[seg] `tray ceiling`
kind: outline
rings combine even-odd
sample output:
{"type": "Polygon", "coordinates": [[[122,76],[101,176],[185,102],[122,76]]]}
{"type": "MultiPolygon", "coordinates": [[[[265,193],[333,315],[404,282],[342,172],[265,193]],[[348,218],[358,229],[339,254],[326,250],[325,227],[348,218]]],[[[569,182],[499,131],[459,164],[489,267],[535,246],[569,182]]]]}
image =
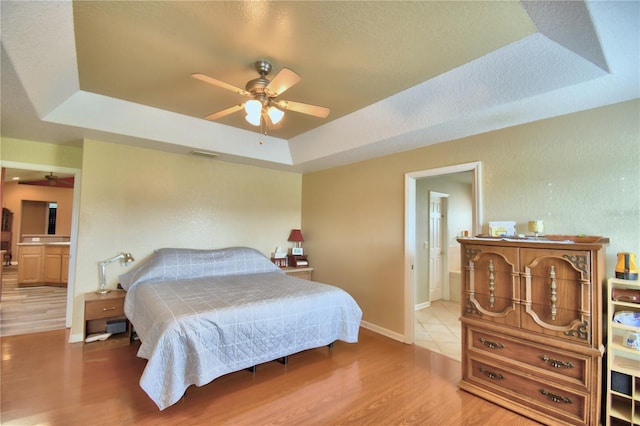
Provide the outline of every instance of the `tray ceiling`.
{"type": "Polygon", "coordinates": [[[311,171],[553,116],[638,98],[638,2],[379,2],[375,1],[297,2],[100,2],[2,2],[2,137],[72,144],[88,138],[178,152],[202,149],[218,152],[223,160],[301,171],[311,171]],[[191,73],[200,72],[240,87],[257,76],[252,63],[259,58],[271,61],[275,72],[285,66],[302,75],[302,80],[279,98],[330,107],[331,113],[325,120],[288,111],[281,126],[264,137],[239,112],[213,123],[200,117],[246,100],[238,95],[192,78],[191,73]]]}

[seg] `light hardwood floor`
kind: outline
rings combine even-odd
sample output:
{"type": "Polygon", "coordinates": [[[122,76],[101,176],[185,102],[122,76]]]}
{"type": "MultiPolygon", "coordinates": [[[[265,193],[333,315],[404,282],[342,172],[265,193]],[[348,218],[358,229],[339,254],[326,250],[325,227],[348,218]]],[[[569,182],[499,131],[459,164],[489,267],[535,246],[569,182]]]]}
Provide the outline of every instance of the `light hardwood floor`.
{"type": "Polygon", "coordinates": [[[272,362],[259,365],[255,374],[245,371],[228,374],[202,387],[190,387],[181,401],[163,411],[159,410],[138,385],[146,361],[135,356],[139,343],[85,352],[82,343],[68,344],[68,331],[62,330],[1,338],[2,354],[1,368],[0,421],[3,425],[45,424],[50,425],[108,425],[135,424],[164,425],[187,424],[263,425],[270,424],[311,425],[389,425],[404,424],[429,425],[533,425],[537,423],[460,390],[456,386],[460,376],[460,362],[414,345],[403,344],[361,328],[360,341],[355,344],[336,342],[333,349],[319,348],[290,356],[288,365],[272,362]]]}
{"type": "Polygon", "coordinates": [[[0,302],[0,336],[6,336],[54,330],[65,329],[67,287],[44,286],[19,288],[17,284],[17,265],[3,267],[2,284],[2,298],[0,302]]]}
{"type": "MultiPolygon", "coordinates": [[[[260,365],[255,374],[244,371],[228,374],[202,387],[191,386],[182,400],[161,412],[137,384],[146,362],[135,355],[140,344],[86,351],[81,343],[68,343],[69,331],[64,329],[64,311],[59,315],[59,308],[36,308],[39,302],[52,303],[51,290],[61,290],[44,288],[44,295],[34,296],[37,292],[22,292],[16,288],[15,270],[3,275],[2,321],[0,379],[0,425],[68,425],[191,424],[265,425],[271,424],[312,425],[362,424],[377,425],[404,424],[429,425],[481,425],[488,424],[533,425],[537,423],[459,390],[456,385],[460,377],[460,363],[445,356],[414,345],[405,345],[364,329],[357,344],[335,343],[333,350],[320,348],[290,356],[288,365],[272,362],[260,365]],[[54,331],[33,333],[37,327],[56,327],[54,331]],[[62,323],[44,319],[47,315],[61,319],[62,323]],[[28,326],[30,316],[37,321],[28,326]]],[[[58,295],[57,305],[65,298],[58,295]]]]}

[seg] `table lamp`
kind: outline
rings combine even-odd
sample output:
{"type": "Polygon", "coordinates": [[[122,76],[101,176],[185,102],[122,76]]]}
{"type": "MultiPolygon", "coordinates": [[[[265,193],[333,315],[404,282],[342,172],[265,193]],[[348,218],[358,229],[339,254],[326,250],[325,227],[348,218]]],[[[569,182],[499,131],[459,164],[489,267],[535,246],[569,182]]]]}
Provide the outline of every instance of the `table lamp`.
{"type": "Polygon", "coordinates": [[[107,265],[116,261],[122,259],[125,265],[134,261],[135,260],[131,254],[122,252],[117,255],[113,257],[98,263],[99,267],[100,288],[95,293],[102,294],[107,294],[110,290],[106,288],[106,265],[107,265]]]}
{"type": "Polygon", "coordinates": [[[295,243],[291,251],[291,255],[303,255],[303,249],[301,244],[304,240],[300,229],[292,229],[288,239],[288,241],[295,243]]]}
{"type": "Polygon", "coordinates": [[[537,239],[540,233],[544,232],[544,224],[542,220],[537,220],[533,221],[529,221],[528,224],[528,230],[533,233],[534,233],[534,237],[537,239]]]}

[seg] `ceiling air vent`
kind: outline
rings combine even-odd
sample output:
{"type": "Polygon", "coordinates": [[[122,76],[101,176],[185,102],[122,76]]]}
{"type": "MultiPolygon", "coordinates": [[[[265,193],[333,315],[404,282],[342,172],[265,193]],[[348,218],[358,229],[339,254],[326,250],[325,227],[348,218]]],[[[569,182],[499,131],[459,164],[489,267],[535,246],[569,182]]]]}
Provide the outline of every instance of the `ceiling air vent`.
{"type": "Polygon", "coordinates": [[[210,158],[216,158],[220,155],[214,152],[199,150],[193,150],[189,153],[192,155],[196,156],[200,156],[210,158]]]}

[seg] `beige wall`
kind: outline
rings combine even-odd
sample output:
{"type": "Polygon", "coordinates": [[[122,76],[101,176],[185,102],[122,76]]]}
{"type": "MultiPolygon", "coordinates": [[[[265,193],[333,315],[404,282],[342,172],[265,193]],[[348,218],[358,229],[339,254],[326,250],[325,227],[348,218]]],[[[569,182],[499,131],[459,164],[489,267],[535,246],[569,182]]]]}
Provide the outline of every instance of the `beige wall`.
{"type": "MultiPolygon", "coordinates": [[[[268,255],[277,245],[288,247],[287,238],[291,229],[300,227],[302,175],[222,162],[200,157],[180,155],[89,140],[84,141],[82,148],[2,138],[1,154],[3,162],[27,163],[76,168],[82,165],[77,241],[77,254],[75,262],[75,283],[72,307],[72,340],[82,338],[84,293],[95,291],[98,285],[97,263],[122,251],[130,251],[138,262],[142,262],[156,248],[167,247],[219,248],[229,246],[252,246],[268,255]]],[[[112,264],[107,269],[108,287],[114,288],[119,274],[126,270],[119,264],[112,264]]]]}
{"type": "Polygon", "coordinates": [[[82,150],[80,146],[74,146],[55,144],[49,144],[33,141],[21,140],[9,138],[2,138],[0,141],[0,160],[7,161],[49,166],[56,166],[80,169],[82,162],[82,150]]]}
{"type": "MultiPolygon", "coordinates": [[[[131,251],[139,263],[156,248],[167,246],[208,248],[248,244],[268,254],[276,244],[286,246],[289,230],[302,224],[305,240],[305,251],[315,269],[314,279],[341,286],[352,294],[363,309],[365,321],[396,333],[403,333],[404,287],[404,173],[476,161],[482,161],[483,227],[490,220],[516,219],[520,232],[525,232],[527,220],[544,218],[548,233],[608,235],[612,241],[607,253],[607,272],[612,276],[616,251],[640,252],[639,100],[475,136],[302,176],[295,174],[87,140],[81,148],[2,139],[2,160],[82,169],[72,334],[78,336],[82,331],[82,295],[97,288],[97,263],[123,250],[131,251]]],[[[107,271],[111,288],[124,268],[114,263],[107,271]]]]}
{"type": "Polygon", "coordinates": [[[607,275],[614,275],[616,251],[640,252],[640,132],[639,128],[640,100],[628,102],[497,131],[336,168],[303,175],[303,195],[302,224],[305,235],[305,248],[315,269],[314,279],[341,286],[352,294],[364,310],[363,320],[394,333],[404,334],[404,173],[478,161],[482,162],[483,228],[487,233],[489,220],[516,220],[519,232],[526,232],[527,220],[544,219],[548,234],[577,234],[602,235],[612,239],[607,254],[607,275]]]}
{"type": "MultiPolygon", "coordinates": [[[[84,293],[97,290],[98,283],[97,263],[122,251],[132,252],[137,264],[148,257],[154,249],[165,247],[218,248],[233,246],[251,246],[268,255],[278,244],[286,248],[289,231],[300,226],[302,175],[222,162],[201,157],[174,154],[89,140],[84,141],[77,253],[76,280],[72,334],[81,333],[83,316],[82,307],[84,293]]],[[[115,289],[118,275],[127,269],[116,262],[107,268],[107,286],[115,289]]]]}

